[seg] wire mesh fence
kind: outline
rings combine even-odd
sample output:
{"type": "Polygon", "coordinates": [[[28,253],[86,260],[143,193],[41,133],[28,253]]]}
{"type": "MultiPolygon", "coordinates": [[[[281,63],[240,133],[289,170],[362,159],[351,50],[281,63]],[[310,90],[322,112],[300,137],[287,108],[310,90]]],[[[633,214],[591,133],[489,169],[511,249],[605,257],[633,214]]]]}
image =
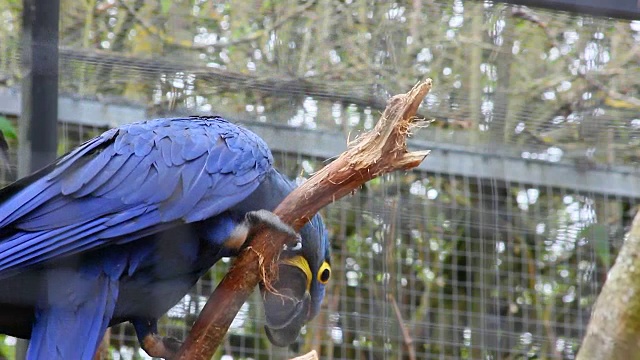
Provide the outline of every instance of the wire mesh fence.
{"type": "MultiPolygon", "coordinates": [[[[288,351],[270,346],[263,334],[263,310],[258,293],[243,307],[218,354],[238,358],[282,358],[310,348],[318,348],[324,358],[360,359],[407,358],[411,347],[419,359],[532,358],[573,358],[587,325],[591,308],[638,204],[638,199],[579,193],[569,188],[541,188],[533,184],[507,184],[497,179],[463,178],[445,174],[414,171],[409,173],[390,175],[371,182],[359,192],[330,206],[323,213],[331,234],[333,275],[321,312],[313,322],[307,325],[298,342],[288,351]]],[[[183,339],[211,291],[224,273],[229,259],[214,268],[161,322],[162,332],[183,339]]],[[[323,160],[306,156],[302,150],[299,154],[276,154],[276,166],[299,181],[323,165],[323,160]]],[[[111,329],[110,340],[114,351],[124,358],[141,355],[132,326],[122,325],[111,329]]],[[[70,146],[100,130],[62,124],[70,146]]]]}
{"type": "MultiPolygon", "coordinates": [[[[506,167],[490,176],[431,170],[428,157],[423,168],[374,180],[352,196],[337,202],[322,211],[331,236],[333,275],[319,316],[305,327],[297,342],[289,349],[274,348],[263,335],[264,316],[258,293],[243,307],[216,357],[224,359],[279,359],[316,348],[324,359],[573,359],[587,326],[591,309],[640,202],[628,193],[637,183],[637,149],[640,127],[636,105],[639,31],[637,22],[585,17],[482,2],[447,1],[376,4],[367,1],[275,2],[272,8],[249,2],[189,2],[189,7],[148,1],[95,1],[91,16],[77,4],[62,1],[61,96],[75,101],[94,100],[106,107],[117,104],[142,107],[149,118],[173,114],[216,113],[253,125],[299,129],[278,141],[291,144],[306,131],[317,131],[317,137],[291,151],[275,150],[276,167],[299,182],[321,167],[330,155],[319,157],[315,150],[324,147],[321,130],[343,140],[373,126],[388,94],[404,91],[422,76],[433,76],[435,84],[420,113],[437,121],[431,128],[418,130],[414,137],[425,146],[459,146],[469,153],[458,158],[480,163],[485,153],[534,165],[540,162],[553,165],[550,172],[513,182],[506,167]],[[628,187],[585,192],[590,171],[603,165],[605,171],[629,173],[628,187]],[[572,170],[561,185],[549,185],[544,178],[572,170]],[[249,6],[260,10],[243,12],[249,6]]],[[[161,321],[162,333],[183,338],[226,268],[229,259],[216,265],[161,321]]],[[[0,4],[6,31],[0,31],[0,82],[12,91],[18,91],[20,48],[17,37],[19,5],[0,4]]],[[[88,117],[60,122],[60,154],[111,126],[143,119],[125,117],[106,123],[88,117]]],[[[144,358],[130,325],[120,325],[109,331],[112,358],[144,358]]],[[[15,124],[15,113],[5,112],[15,124]]]]}

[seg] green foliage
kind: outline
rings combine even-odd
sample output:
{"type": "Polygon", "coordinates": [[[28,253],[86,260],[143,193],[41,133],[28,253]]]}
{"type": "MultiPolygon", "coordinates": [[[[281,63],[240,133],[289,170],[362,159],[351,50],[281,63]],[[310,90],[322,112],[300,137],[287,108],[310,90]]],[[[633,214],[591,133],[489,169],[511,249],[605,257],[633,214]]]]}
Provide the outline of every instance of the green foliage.
{"type": "Polygon", "coordinates": [[[611,240],[609,236],[609,228],[603,224],[596,223],[588,226],[581,230],[579,234],[580,238],[588,239],[592,245],[595,253],[603,266],[609,268],[611,264],[612,255],[611,252],[611,240]]]}
{"type": "Polygon", "coordinates": [[[14,126],[11,122],[10,120],[3,116],[0,116],[0,132],[2,132],[5,137],[5,138],[10,139],[16,140],[17,138],[17,134],[16,130],[14,126]]]}
{"type": "Polygon", "coordinates": [[[15,359],[15,346],[8,345],[6,341],[5,341],[7,337],[8,336],[0,334],[0,359],[13,360],[15,359]]]}
{"type": "Polygon", "coordinates": [[[160,0],[160,3],[161,13],[164,15],[168,14],[174,1],[172,0],[160,0]]]}

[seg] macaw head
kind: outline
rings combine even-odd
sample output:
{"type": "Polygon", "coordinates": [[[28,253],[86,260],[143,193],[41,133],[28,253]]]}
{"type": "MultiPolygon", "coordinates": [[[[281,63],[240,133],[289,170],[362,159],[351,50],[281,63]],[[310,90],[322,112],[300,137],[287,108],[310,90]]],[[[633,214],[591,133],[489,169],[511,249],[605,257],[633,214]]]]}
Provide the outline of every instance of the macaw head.
{"type": "Polygon", "coordinates": [[[261,283],[261,291],[264,299],[266,323],[265,330],[270,342],[278,346],[287,346],[295,341],[303,325],[316,316],[319,311],[325,292],[325,286],[331,277],[330,248],[326,229],[320,216],[316,215],[300,231],[301,241],[294,246],[285,246],[281,254],[278,265],[279,273],[277,280],[271,284],[276,292],[270,291],[261,283]]]}

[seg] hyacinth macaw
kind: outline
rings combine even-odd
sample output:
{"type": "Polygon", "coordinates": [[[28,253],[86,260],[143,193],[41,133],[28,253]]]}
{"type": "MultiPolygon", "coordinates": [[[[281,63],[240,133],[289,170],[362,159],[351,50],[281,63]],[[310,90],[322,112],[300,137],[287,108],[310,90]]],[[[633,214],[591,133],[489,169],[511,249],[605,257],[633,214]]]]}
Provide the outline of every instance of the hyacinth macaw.
{"type": "Polygon", "coordinates": [[[293,188],[293,184],[272,167],[272,154],[263,140],[253,133],[218,117],[189,117],[133,123],[112,129],[85,143],[47,167],[0,190],[0,333],[31,339],[27,354],[28,359],[92,359],[108,326],[128,321],[134,325],[141,346],[150,356],[168,358],[174,356],[180,345],[178,340],[160,337],[157,332],[157,320],[182,298],[203,274],[222,257],[235,255],[242,247],[252,226],[270,226],[291,236],[290,245],[284,248],[279,261],[279,278],[273,285],[286,298],[262,289],[266,318],[266,333],[273,345],[284,346],[294,341],[303,325],[317,314],[331,273],[328,240],[322,220],[317,215],[297,234],[271,212],[293,188]]]}

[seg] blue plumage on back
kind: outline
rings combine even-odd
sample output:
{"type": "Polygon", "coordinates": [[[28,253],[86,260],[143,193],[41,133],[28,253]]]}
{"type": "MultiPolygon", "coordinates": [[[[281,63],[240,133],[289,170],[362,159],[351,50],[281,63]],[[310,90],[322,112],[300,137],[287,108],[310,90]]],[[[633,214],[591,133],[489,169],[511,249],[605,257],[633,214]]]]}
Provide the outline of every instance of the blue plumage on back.
{"type": "Polygon", "coordinates": [[[54,168],[0,206],[0,214],[11,215],[0,220],[0,226],[13,228],[16,235],[21,232],[44,231],[40,237],[13,236],[10,241],[0,241],[0,278],[3,272],[51,260],[52,256],[67,256],[101,247],[117,236],[119,244],[138,239],[138,232],[151,228],[162,228],[166,225],[197,221],[216,215],[241,201],[255,190],[271,166],[272,159],[267,147],[257,136],[219,118],[213,119],[163,119],[128,125],[106,133],[59,160],[54,168]],[[65,248],[59,239],[75,233],[89,222],[106,226],[98,231],[82,232],[74,238],[74,246],[65,248]],[[49,245],[27,256],[23,249],[44,244],[49,245]],[[162,157],[171,152],[170,164],[162,157]],[[216,166],[204,166],[215,161],[216,166]],[[258,150],[258,156],[251,150],[258,150]]]}

